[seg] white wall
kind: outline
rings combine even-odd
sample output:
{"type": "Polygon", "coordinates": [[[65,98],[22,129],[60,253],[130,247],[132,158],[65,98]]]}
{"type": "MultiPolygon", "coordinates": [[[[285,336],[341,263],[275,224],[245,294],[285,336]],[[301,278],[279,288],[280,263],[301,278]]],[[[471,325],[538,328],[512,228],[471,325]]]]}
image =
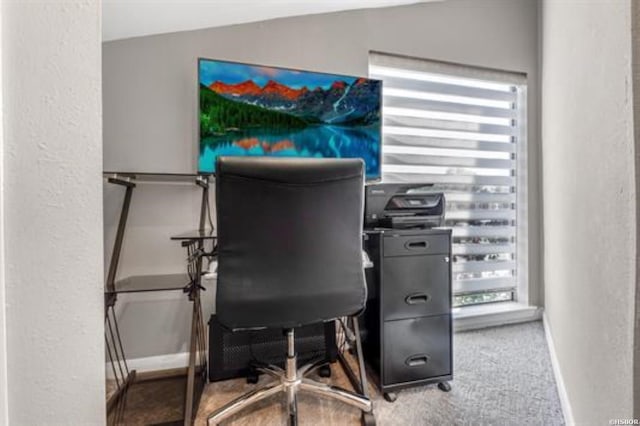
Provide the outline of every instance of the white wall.
{"type": "MultiPolygon", "coordinates": [[[[632,47],[632,62],[634,126],[635,163],[636,211],[636,224],[638,223],[638,213],[640,210],[640,197],[637,196],[640,185],[640,157],[639,153],[640,131],[640,4],[636,1],[632,1],[631,9],[632,17],[631,15],[632,37],[631,41],[632,47]]],[[[640,228],[636,225],[636,246],[635,261],[636,269],[635,314],[634,349],[634,396],[634,418],[640,418],[640,308],[640,275],[638,271],[640,270],[640,239],[638,235],[640,228]]]]}
{"type": "Polygon", "coordinates": [[[2,66],[4,141],[2,171],[4,210],[4,236],[8,381],[8,424],[101,424],[105,422],[102,223],[101,64],[100,4],[99,0],[67,0],[63,1],[2,2],[2,66]]]}
{"type": "MultiPolygon", "coordinates": [[[[529,219],[530,301],[534,304],[541,304],[539,265],[539,190],[537,173],[539,154],[538,133],[538,30],[537,26],[538,6],[536,0],[449,0],[442,2],[373,10],[365,10],[281,19],[249,24],[108,42],[103,44],[104,138],[104,168],[115,170],[192,172],[196,170],[197,148],[197,57],[205,57],[353,75],[368,75],[368,52],[372,50],[526,73],[529,77],[529,179],[529,202],[532,209],[529,219]]],[[[171,232],[194,226],[197,215],[198,195],[148,186],[133,203],[131,221],[122,255],[121,276],[156,270],[184,270],[182,249],[167,239],[171,232]]],[[[152,304],[128,306],[122,316],[124,339],[131,358],[158,354],[159,344],[142,344],[143,334],[151,332],[162,333],[157,321],[169,322],[176,328],[189,311],[159,306],[152,314],[152,304]]],[[[107,187],[105,191],[105,248],[111,250],[121,192],[107,187]]],[[[184,344],[168,339],[164,351],[169,352],[184,344]]]]}
{"type": "Polygon", "coordinates": [[[544,222],[545,308],[559,363],[575,421],[580,424],[608,424],[609,419],[633,417],[633,349],[635,278],[636,228],[631,60],[631,1],[577,1],[544,0],[542,10],[542,119],[544,222]]]}
{"type": "MultiPolygon", "coordinates": [[[[4,256],[4,201],[3,190],[4,184],[3,174],[4,166],[1,161],[4,156],[3,129],[3,108],[0,107],[0,424],[8,424],[8,398],[7,367],[6,328],[6,307],[5,286],[4,267],[5,269],[4,256]]],[[[2,11],[3,7],[0,2],[0,82],[3,81],[2,77],[3,73],[2,66],[2,11]]],[[[3,105],[2,84],[0,84],[0,106],[3,105]]]]}

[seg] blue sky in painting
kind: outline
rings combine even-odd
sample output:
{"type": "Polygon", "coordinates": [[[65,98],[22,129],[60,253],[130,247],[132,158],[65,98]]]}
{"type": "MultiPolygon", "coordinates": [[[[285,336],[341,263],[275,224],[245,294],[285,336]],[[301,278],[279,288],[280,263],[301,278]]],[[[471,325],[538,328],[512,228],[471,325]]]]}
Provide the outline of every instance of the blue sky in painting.
{"type": "Polygon", "coordinates": [[[209,60],[200,60],[200,83],[208,86],[215,81],[219,81],[229,84],[236,84],[251,79],[258,85],[262,87],[270,80],[274,80],[280,83],[296,89],[306,86],[310,91],[319,86],[325,89],[329,88],[334,81],[341,80],[349,84],[356,80],[356,77],[311,72],[271,67],[252,65],[221,61],[209,60]]]}

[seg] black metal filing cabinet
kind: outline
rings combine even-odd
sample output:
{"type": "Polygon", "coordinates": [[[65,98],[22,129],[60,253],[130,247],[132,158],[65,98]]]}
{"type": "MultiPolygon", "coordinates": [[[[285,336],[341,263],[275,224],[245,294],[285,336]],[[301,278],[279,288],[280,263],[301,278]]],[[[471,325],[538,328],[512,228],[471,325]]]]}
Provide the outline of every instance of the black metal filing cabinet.
{"type": "Polygon", "coordinates": [[[446,391],[450,390],[448,382],[452,377],[451,258],[451,229],[418,229],[414,230],[379,230],[365,231],[364,247],[373,263],[373,267],[367,270],[368,297],[366,310],[360,320],[363,328],[362,334],[365,359],[377,374],[378,385],[387,400],[392,401],[396,399],[395,391],[406,387],[438,382],[440,390],[446,391]]]}

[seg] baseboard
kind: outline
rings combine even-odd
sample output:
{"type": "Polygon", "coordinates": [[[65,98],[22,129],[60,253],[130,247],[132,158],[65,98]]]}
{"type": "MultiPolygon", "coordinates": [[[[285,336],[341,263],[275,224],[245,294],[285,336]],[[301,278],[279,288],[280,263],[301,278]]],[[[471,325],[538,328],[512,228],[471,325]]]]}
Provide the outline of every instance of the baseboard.
{"type": "MultiPolygon", "coordinates": [[[[128,359],[127,363],[129,370],[135,370],[140,373],[141,372],[156,371],[174,369],[187,367],[189,362],[189,352],[182,352],[184,353],[179,353],[148,357],[128,359]]],[[[114,377],[112,368],[110,364],[106,364],[106,375],[107,379],[113,379],[114,377]]]]}
{"type": "Polygon", "coordinates": [[[549,351],[553,371],[555,378],[558,393],[565,422],[566,425],[575,425],[575,422],[568,395],[560,368],[552,336],[549,327],[546,313],[543,313],[543,324],[545,336],[549,351]]]}
{"type": "Polygon", "coordinates": [[[454,331],[465,331],[497,326],[503,325],[520,323],[539,320],[541,316],[542,309],[534,306],[525,305],[514,302],[503,302],[499,303],[482,305],[459,308],[454,309],[453,313],[454,325],[454,331]]]}

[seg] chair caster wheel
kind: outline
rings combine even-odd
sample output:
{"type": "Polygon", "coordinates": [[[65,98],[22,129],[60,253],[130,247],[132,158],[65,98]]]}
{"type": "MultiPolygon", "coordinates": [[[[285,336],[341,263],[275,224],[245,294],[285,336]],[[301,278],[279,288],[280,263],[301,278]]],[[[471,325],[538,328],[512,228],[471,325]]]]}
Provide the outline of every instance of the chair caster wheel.
{"type": "Polygon", "coordinates": [[[257,384],[259,380],[259,374],[257,371],[253,370],[249,372],[246,377],[246,382],[249,384],[257,384]]]}
{"type": "Polygon", "coordinates": [[[438,385],[438,387],[441,391],[446,392],[450,392],[451,390],[451,385],[447,382],[439,382],[438,385]]]}
{"type": "Polygon", "coordinates": [[[383,396],[385,400],[392,403],[396,401],[397,399],[397,393],[390,392],[388,393],[384,393],[383,396]]]}
{"type": "Polygon", "coordinates": [[[331,373],[331,368],[329,364],[321,366],[318,370],[318,374],[320,377],[327,378],[331,377],[332,371],[331,373]]]}
{"type": "Polygon", "coordinates": [[[376,425],[376,421],[374,416],[372,412],[363,412],[361,416],[361,424],[364,426],[374,426],[376,425]]]}
{"type": "Polygon", "coordinates": [[[297,415],[293,414],[289,415],[289,420],[288,425],[291,426],[297,426],[298,422],[297,421],[297,415]]]}

